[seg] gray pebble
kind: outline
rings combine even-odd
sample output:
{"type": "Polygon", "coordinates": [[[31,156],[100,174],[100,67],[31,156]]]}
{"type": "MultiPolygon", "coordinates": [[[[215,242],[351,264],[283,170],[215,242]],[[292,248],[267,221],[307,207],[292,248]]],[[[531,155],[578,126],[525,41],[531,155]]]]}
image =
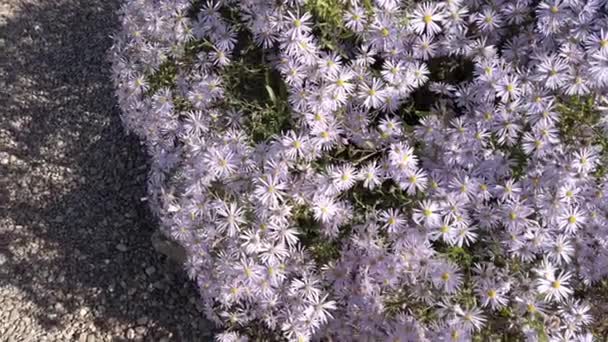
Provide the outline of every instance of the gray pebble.
{"type": "Polygon", "coordinates": [[[10,314],[8,321],[11,322],[12,322],[16,321],[19,317],[19,313],[17,309],[13,309],[10,314]]]}
{"type": "Polygon", "coordinates": [[[126,338],[131,340],[135,338],[136,335],[134,330],[131,328],[129,328],[126,333],[126,338]]]}
{"type": "Polygon", "coordinates": [[[145,273],[149,276],[152,276],[156,271],[155,267],[154,266],[150,266],[145,269],[145,273]]]}
{"type": "Polygon", "coordinates": [[[124,253],[125,252],[128,250],[127,246],[122,243],[119,243],[116,247],[117,250],[124,253]]]}
{"type": "Polygon", "coordinates": [[[64,308],[63,304],[58,302],[54,306],[55,310],[60,313],[64,313],[65,312],[65,308],[64,308]]]}

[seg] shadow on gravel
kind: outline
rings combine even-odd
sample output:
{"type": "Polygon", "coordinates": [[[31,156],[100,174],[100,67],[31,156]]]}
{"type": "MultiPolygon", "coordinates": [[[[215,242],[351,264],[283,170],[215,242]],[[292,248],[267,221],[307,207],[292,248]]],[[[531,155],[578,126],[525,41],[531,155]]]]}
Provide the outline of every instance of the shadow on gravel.
{"type": "Polygon", "coordinates": [[[125,134],[121,126],[113,93],[106,53],[111,43],[110,35],[117,26],[116,12],[119,0],[66,0],[20,1],[15,15],[0,21],[0,164],[0,217],[11,223],[0,227],[0,252],[5,259],[0,271],[0,288],[11,286],[20,289],[35,306],[34,319],[48,330],[75,329],[74,339],[82,332],[94,331],[121,341],[130,327],[144,340],[155,340],[169,336],[178,341],[200,340],[210,329],[192,301],[197,297],[191,284],[184,279],[176,266],[170,264],[153,250],[150,241],[155,225],[144,201],[146,172],[145,157],[136,138],[125,134]],[[70,314],[77,321],[95,322],[95,327],[68,327],[70,314]]]}

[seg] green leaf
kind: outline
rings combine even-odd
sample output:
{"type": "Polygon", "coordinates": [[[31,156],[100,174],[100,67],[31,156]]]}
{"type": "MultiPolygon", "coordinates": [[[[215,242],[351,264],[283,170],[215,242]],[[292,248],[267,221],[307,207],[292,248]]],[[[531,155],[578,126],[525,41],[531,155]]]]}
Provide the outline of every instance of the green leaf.
{"type": "Polygon", "coordinates": [[[269,85],[266,85],[265,87],[268,93],[269,97],[273,103],[274,104],[276,105],[277,103],[277,99],[273,90],[269,85]]]}

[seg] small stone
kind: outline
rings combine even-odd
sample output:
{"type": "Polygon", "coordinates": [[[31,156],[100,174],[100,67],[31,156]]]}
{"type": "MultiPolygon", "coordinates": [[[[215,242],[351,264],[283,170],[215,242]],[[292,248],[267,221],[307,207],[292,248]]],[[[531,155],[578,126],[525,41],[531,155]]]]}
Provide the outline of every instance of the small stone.
{"type": "Polygon", "coordinates": [[[126,333],[126,338],[131,340],[135,338],[136,335],[134,330],[130,328],[129,328],[126,333]]]}
{"type": "Polygon", "coordinates": [[[147,328],[143,326],[139,326],[135,328],[136,333],[139,335],[143,335],[145,334],[147,329],[145,329],[147,328]]]}
{"type": "Polygon", "coordinates": [[[17,320],[19,316],[19,313],[17,309],[13,309],[10,314],[9,318],[9,322],[13,322],[17,320]]]}
{"type": "Polygon", "coordinates": [[[205,309],[204,305],[201,303],[203,302],[197,301],[195,305],[196,309],[199,313],[203,313],[205,309]]]}
{"type": "Polygon", "coordinates": [[[87,342],[87,334],[85,333],[81,333],[79,336],[78,342],[87,342]]]}
{"type": "Polygon", "coordinates": [[[127,246],[121,243],[119,243],[116,247],[117,250],[124,253],[125,252],[127,251],[127,246]]]}
{"type": "Polygon", "coordinates": [[[4,254],[0,253],[0,266],[4,265],[7,261],[7,257],[4,254]]]}
{"type": "Polygon", "coordinates": [[[89,334],[86,340],[86,342],[95,342],[96,339],[94,334],[89,334]]]}
{"type": "Polygon", "coordinates": [[[152,276],[156,271],[155,267],[154,266],[150,266],[145,269],[145,273],[149,276],[152,276]]]}
{"type": "Polygon", "coordinates": [[[80,317],[84,317],[88,314],[89,310],[87,307],[84,307],[80,309],[79,312],[80,317]]]}
{"type": "Polygon", "coordinates": [[[186,259],[186,252],[184,248],[180,245],[164,236],[161,232],[157,230],[151,237],[153,248],[158,252],[165,255],[171,260],[180,265],[184,263],[186,259]]]}
{"type": "Polygon", "coordinates": [[[56,303],[54,307],[57,312],[62,313],[66,310],[65,309],[64,307],[61,303],[57,302],[59,303],[56,303]]]}

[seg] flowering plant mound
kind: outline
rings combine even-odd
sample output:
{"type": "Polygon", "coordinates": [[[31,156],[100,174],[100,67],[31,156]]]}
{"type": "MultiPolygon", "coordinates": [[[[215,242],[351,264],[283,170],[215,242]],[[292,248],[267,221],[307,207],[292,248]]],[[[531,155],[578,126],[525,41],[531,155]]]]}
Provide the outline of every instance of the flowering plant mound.
{"type": "Polygon", "coordinates": [[[249,338],[296,341],[462,341],[477,340],[590,341],[604,333],[602,325],[608,311],[608,183],[606,175],[608,148],[608,5],[606,0],[456,0],[432,1],[362,0],[127,0],[121,10],[122,31],[116,35],[112,51],[114,78],[125,127],[142,138],[151,158],[148,199],[165,232],[189,251],[185,269],[199,286],[207,317],[223,328],[218,341],[243,341],[249,338]]]}

